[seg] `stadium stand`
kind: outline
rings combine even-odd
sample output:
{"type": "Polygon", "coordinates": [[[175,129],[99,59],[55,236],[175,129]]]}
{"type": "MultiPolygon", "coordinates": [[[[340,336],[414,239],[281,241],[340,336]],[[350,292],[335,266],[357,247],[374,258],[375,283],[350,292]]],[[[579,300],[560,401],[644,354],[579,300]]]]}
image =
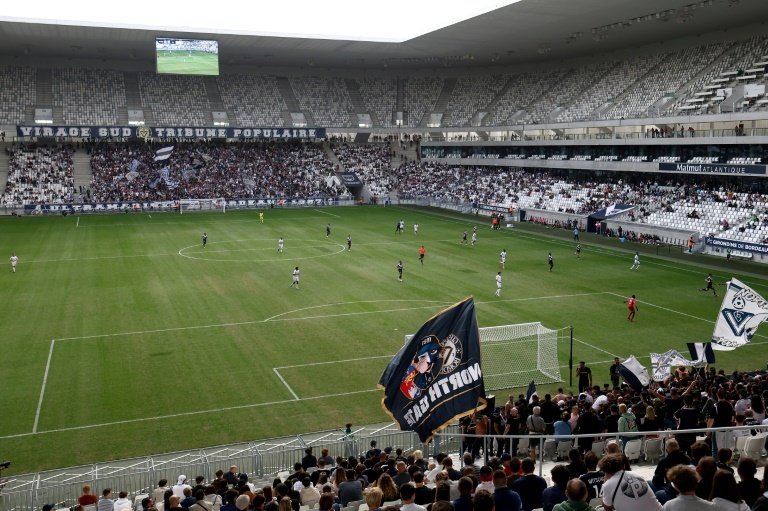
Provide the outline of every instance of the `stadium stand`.
{"type": "Polygon", "coordinates": [[[72,201],[74,193],[74,181],[73,176],[74,170],[73,159],[74,149],[70,146],[64,146],[60,147],[19,144],[7,150],[9,155],[9,171],[5,191],[0,201],[0,205],[5,206],[31,205],[56,202],[60,203],[72,201]]]}
{"type": "Polygon", "coordinates": [[[448,104],[448,119],[443,119],[443,126],[470,126],[474,115],[488,106],[493,98],[500,92],[509,79],[508,75],[490,75],[482,76],[459,77],[457,81],[448,104]]]}
{"type": "Polygon", "coordinates": [[[407,120],[406,125],[409,127],[418,127],[422,121],[425,114],[433,109],[440,93],[444,79],[442,77],[430,76],[423,77],[410,77],[404,80],[404,106],[407,113],[407,120]]]}
{"type": "Polygon", "coordinates": [[[126,97],[123,73],[110,70],[75,68],[52,69],[53,106],[62,108],[62,121],[67,124],[104,125],[118,125],[119,108],[126,107],[126,97]]]}
{"type": "Polygon", "coordinates": [[[374,196],[384,196],[395,187],[396,183],[392,175],[392,167],[391,163],[392,155],[391,149],[385,145],[367,145],[363,146],[357,145],[344,144],[332,147],[344,170],[355,172],[362,181],[369,186],[370,193],[374,196]]]}
{"type": "Polygon", "coordinates": [[[351,116],[354,110],[350,96],[343,79],[314,76],[312,77],[291,78],[290,83],[298,101],[301,109],[310,112],[316,125],[327,127],[348,126],[352,125],[351,116]]]}
{"type": "Polygon", "coordinates": [[[177,145],[172,156],[164,162],[153,162],[154,152],[150,146],[102,143],[93,147],[91,163],[93,174],[90,189],[93,200],[100,202],[140,200],[170,200],[180,198],[241,198],[336,197],[344,193],[343,188],[328,182],[327,178],[334,174],[333,165],[322,150],[314,145],[293,143],[259,144],[225,144],[203,143],[177,145]],[[162,168],[168,168],[167,179],[162,178],[162,168]]]}
{"type": "Polygon", "coordinates": [[[210,107],[205,85],[200,77],[177,75],[165,75],[146,72],[141,72],[138,76],[141,104],[143,108],[151,110],[155,124],[162,126],[175,126],[182,125],[202,126],[209,125],[210,107]]]}
{"type": "Polygon", "coordinates": [[[0,66],[0,123],[14,124],[24,122],[26,117],[26,109],[34,105],[36,97],[36,69],[31,67],[0,66]]]}
{"type": "Polygon", "coordinates": [[[510,118],[533,103],[537,97],[548,90],[563,77],[566,71],[562,69],[553,69],[534,72],[524,73],[512,76],[493,109],[493,117],[485,123],[489,125],[500,125],[509,124],[510,118]]]}
{"type": "Polygon", "coordinates": [[[217,82],[223,104],[227,110],[231,110],[235,116],[235,121],[241,126],[268,127],[281,127],[286,125],[281,112],[288,109],[278,87],[276,78],[272,76],[242,75],[229,75],[225,77],[219,76],[217,82]]]}
{"type": "Polygon", "coordinates": [[[358,80],[359,90],[366,108],[375,115],[380,126],[385,128],[394,126],[393,117],[396,108],[397,88],[397,80],[393,78],[364,78],[358,80]]]}

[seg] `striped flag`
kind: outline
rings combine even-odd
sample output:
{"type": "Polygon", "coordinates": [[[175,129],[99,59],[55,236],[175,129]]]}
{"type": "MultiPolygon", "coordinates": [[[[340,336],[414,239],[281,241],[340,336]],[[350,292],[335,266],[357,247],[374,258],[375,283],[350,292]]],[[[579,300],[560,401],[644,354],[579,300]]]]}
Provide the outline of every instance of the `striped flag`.
{"type": "Polygon", "coordinates": [[[715,355],[713,351],[711,343],[707,342],[708,343],[687,343],[687,344],[694,366],[698,365],[702,365],[705,363],[710,364],[715,363],[715,355]]]}
{"type": "Polygon", "coordinates": [[[175,146],[167,146],[160,149],[155,152],[154,161],[160,161],[167,160],[171,155],[175,146]]]}
{"type": "Polygon", "coordinates": [[[526,394],[526,399],[529,404],[532,402],[532,399],[534,395],[538,396],[535,381],[532,380],[529,384],[526,394]]]}

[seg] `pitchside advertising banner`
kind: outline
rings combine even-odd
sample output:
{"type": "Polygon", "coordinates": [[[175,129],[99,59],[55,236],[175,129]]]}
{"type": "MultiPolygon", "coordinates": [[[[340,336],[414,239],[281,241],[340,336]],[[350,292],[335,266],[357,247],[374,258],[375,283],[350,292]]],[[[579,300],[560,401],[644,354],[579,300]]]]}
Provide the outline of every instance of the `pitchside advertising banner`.
{"type": "Polygon", "coordinates": [[[325,128],[257,128],[247,127],[243,128],[223,127],[193,127],[183,126],[179,127],[111,126],[36,126],[17,125],[17,137],[90,138],[128,138],[155,139],[180,138],[195,139],[309,139],[324,138],[326,134],[325,128]]]}
{"type": "Polygon", "coordinates": [[[751,165],[729,164],[703,164],[681,163],[658,163],[658,171],[664,171],[682,173],[700,173],[705,174],[709,173],[722,174],[737,174],[766,175],[766,165],[751,165]]]}
{"type": "MultiPolygon", "coordinates": [[[[76,204],[60,204],[24,205],[25,214],[42,214],[46,212],[58,212],[79,213],[142,210],[156,210],[165,211],[178,209],[178,201],[145,201],[139,202],[90,203],[76,204]]],[[[338,200],[333,198],[273,199],[265,198],[261,199],[225,199],[226,209],[238,209],[280,207],[301,207],[330,206],[338,204],[338,200]]]]}
{"type": "Polygon", "coordinates": [[[705,237],[705,245],[727,249],[728,248],[734,250],[759,253],[764,254],[768,254],[768,245],[743,241],[734,240],[719,238],[712,236],[705,237]]]}

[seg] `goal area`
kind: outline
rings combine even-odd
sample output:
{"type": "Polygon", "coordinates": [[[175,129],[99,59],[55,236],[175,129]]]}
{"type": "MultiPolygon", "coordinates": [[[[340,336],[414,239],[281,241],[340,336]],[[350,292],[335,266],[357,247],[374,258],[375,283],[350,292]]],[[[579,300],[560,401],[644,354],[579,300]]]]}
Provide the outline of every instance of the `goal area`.
{"type": "Polygon", "coordinates": [[[179,202],[179,213],[182,214],[190,212],[209,211],[218,211],[223,213],[226,212],[226,200],[222,198],[217,198],[213,199],[181,199],[179,202]]]}
{"type": "MultiPolygon", "coordinates": [[[[539,384],[562,382],[558,357],[558,331],[546,328],[539,322],[479,328],[483,377],[486,391],[527,386],[532,380],[539,384]]],[[[414,335],[405,335],[405,343],[409,341],[414,335]]]]}

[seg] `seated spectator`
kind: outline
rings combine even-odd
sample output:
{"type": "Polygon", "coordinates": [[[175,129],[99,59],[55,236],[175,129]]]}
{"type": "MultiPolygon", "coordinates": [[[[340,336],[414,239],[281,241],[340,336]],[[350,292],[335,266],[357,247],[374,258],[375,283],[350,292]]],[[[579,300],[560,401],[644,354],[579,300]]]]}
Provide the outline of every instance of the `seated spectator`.
{"type": "Polygon", "coordinates": [[[426,508],[415,503],[415,488],[412,483],[406,483],[400,487],[399,491],[400,495],[400,499],[402,503],[400,507],[400,511],[426,511],[426,508]]]}
{"type": "Polygon", "coordinates": [[[761,496],[762,493],[759,479],[754,478],[757,472],[757,467],[756,463],[752,458],[746,457],[742,457],[738,462],[737,471],[740,479],[738,485],[739,496],[745,501],[748,506],[752,507],[757,499],[761,496]]]}
{"type": "Polygon", "coordinates": [[[588,493],[587,487],[581,479],[573,479],[567,482],[566,491],[567,500],[556,505],[553,509],[553,511],[596,511],[593,507],[587,503],[588,493]]]}
{"type": "MultiPolygon", "coordinates": [[[[587,468],[582,457],[581,452],[577,449],[574,448],[569,450],[568,457],[570,461],[567,467],[570,475],[568,479],[578,478],[587,472],[587,468]]],[[[563,485],[563,492],[564,488],[565,483],[563,485]]]]}
{"type": "Polygon", "coordinates": [[[129,511],[133,508],[133,503],[128,497],[128,492],[122,490],[119,494],[119,498],[115,501],[113,507],[114,511],[129,511]]]}
{"type": "Polygon", "coordinates": [[[531,511],[534,509],[542,507],[542,494],[547,485],[545,480],[534,473],[535,467],[535,463],[533,459],[529,458],[522,459],[521,465],[523,472],[523,476],[514,481],[511,487],[519,496],[522,502],[522,507],[523,511],[531,511]]]}
{"type": "Polygon", "coordinates": [[[383,494],[380,489],[376,487],[372,487],[367,489],[365,493],[365,499],[367,506],[368,504],[369,511],[379,511],[381,508],[383,494]]]}
{"type": "Polygon", "coordinates": [[[98,497],[92,493],[91,485],[84,485],[82,488],[82,495],[78,499],[78,504],[82,506],[86,506],[96,504],[98,501],[98,497]]]}
{"type": "Polygon", "coordinates": [[[696,472],[692,467],[683,465],[677,465],[668,471],[667,477],[675,487],[680,494],[673,499],[666,502],[663,507],[663,511],[703,511],[712,510],[714,507],[712,503],[699,497],[696,495],[697,481],[697,476],[696,472]]]}
{"type": "MultiPolygon", "coordinates": [[[[479,490],[475,495],[473,501],[473,511],[493,511],[500,508],[496,507],[494,496],[489,492],[485,490],[479,490]]],[[[509,508],[513,511],[517,511],[513,508],[509,508]]],[[[430,511],[436,511],[435,509],[430,511]]]]}
{"type": "Polygon", "coordinates": [[[593,451],[588,451],[585,455],[585,464],[587,468],[587,472],[578,478],[586,485],[588,493],[588,502],[598,497],[604,481],[604,473],[597,469],[599,459],[593,451]]]}
{"type": "Polygon", "coordinates": [[[360,500],[363,500],[363,491],[362,483],[356,479],[356,472],[352,469],[347,469],[345,473],[346,480],[340,483],[338,490],[338,498],[342,507],[346,507],[349,502],[360,500]]]}
{"type": "Polygon", "coordinates": [[[398,487],[394,483],[392,477],[387,474],[382,474],[376,482],[375,486],[382,490],[383,496],[383,502],[388,502],[398,500],[400,497],[398,487]]]}
{"type": "Polygon", "coordinates": [[[696,472],[698,473],[699,479],[696,489],[696,495],[703,499],[708,499],[711,492],[713,480],[717,469],[715,459],[710,456],[705,456],[699,460],[699,462],[696,467],[696,472]]]}
{"type": "Polygon", "coordinates": [[[713,482],[712,491],[709,499],[716,509],[724,511],[749,511],[749,507],[739,495],[738,488],[733,472],[720,469],[716,473],[713,482]]]}
{"type": "Polygon", "coordinates": [[[557,465],[552,468],[551,473],[553,486],[547,488],[543,491],[542,498],[542,505],[543,511],[552,511],[556,505],[567,500],[566,492],[565,491],[570,477],[568,468],[564,465],[557,465]]]}
{"type": "Polygon", "coordinates": [[[522,511],[522,502],[520,496],[514,491],[507,486],[507,477],[503,470],[494,471],[493,480],[495,488],[493,496],[494,496],[495,508],[501,510],[518,511],[522,511]]]}
{"type": "Polygon", "coordinates": [[[304,477],[302,480],[302,487],[299,492],[300,497],[299,498],[301,505],[309,506],[312,507],[315,503],[319,502],[320,497],[320,493],[317,488],[313,486],[311,481],[309,477],[304,477]]]}
{"type": "Polygon", "coordinates": [[[624,469],[624,457],[620,454],[609,454],[600,459],[599,466],[604,473],[606,478],[602,488],[604,509],[608,511],[661,511],[661,505],[655,497],[648,484],[641,475],[624,469]],[[627,493],[619,490],[620,485],[624,485],[634,491],[627,493]]]}
{"type": "Polygon", "coordinates": [[[458,482],[459,497],[452,502],[455,511],[473,511],[473,498],[472,500],[473,482],[469,477],[461,477],[458,482]]]}
{"type": "Polygon", "coordinates": [[[413,480],[416,491],[416,496],[415,503],[424,506],[435,501],[435,489],[427,487],[424,481],[425,477],[422,472],[417,471],[413,475],[413,480]]]}
{"type": "Polygon", "coordinates": [[[657,489],[662,489],[668,482],[666,478],[667,471],[677,465],[691,465],[691,460],[680,448],[678,442],[674,439],[667,440],[665,448],[666,452],[666,456],[659,461],[656,467],[652,481],[652,485],[657,489]]]}

